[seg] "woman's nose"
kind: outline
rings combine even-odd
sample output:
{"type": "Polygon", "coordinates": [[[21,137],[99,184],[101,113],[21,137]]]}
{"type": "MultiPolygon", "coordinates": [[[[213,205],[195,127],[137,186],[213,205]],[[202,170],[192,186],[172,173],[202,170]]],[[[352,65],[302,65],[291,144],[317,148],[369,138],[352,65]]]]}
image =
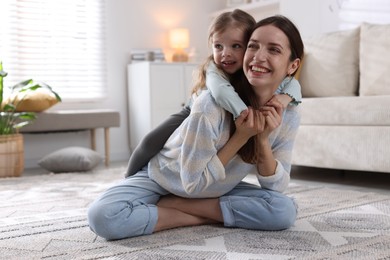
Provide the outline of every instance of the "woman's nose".
{"type": "Polygon", "coordinates": [[[254,56],[254,59],[257,60],[261,61],[266,59],[266,57],[267,53],[265,48],[261,47],[256,51],[256,52],[254,56]]]}
{"type": "Polygon", "coordinates": [[[257,51],[256,55],[257,55],[259,60],[265,60],[267,56],[267,52],[266,52],[265,48],[261,48],[257,51]]]}

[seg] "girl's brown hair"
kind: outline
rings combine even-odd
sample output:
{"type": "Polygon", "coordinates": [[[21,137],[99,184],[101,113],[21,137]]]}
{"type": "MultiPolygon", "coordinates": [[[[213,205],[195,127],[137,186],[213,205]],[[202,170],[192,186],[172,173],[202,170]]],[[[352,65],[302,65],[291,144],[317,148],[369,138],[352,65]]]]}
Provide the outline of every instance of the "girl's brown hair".
{"type": "MultiPolygon", "coordinates": [[[[235,27],[241,29],[244,33],[244,43],[247,43],[251,34],[252,30],[256,23],[253,17],[247,13],[239,9],[235,9],[234,11],[229,12],[225,12],[217,16],[212,23],[209,28],[208,32],[208,41],[210,46],[212,43],[212,38],[214,34],[219,33],[223,33],[227,28],[231,27],[235,27]]],[[[212,53],[206,60],[199,68],[197,77],[195,79],[195,83],[193,88],[192,93],[197,93],[201,89],[205,88],[206,82],[206,72],[210,62],[215,61],[212,53]]],[[[219,72],[222,76],[228,80],[232,79],[232,75],[228,75],[220,69],[219,72]]]]}

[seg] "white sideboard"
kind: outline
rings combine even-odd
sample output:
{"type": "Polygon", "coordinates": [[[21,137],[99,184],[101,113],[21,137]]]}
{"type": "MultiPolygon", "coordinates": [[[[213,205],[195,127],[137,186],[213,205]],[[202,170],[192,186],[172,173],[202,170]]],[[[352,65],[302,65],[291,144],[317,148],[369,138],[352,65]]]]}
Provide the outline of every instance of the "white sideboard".
{"type": "Polygon", "coordinates": [[[197,68],[198,64],[186,63],[145,62],[132,63],[128,65],[128,97],[130,140],[130,149],[133,151],[142,138],[146,134],[164,120],[170,115],[179,112],[187,102],[190,96],[190,92],[192,88],[193,72],[197,68]]]}

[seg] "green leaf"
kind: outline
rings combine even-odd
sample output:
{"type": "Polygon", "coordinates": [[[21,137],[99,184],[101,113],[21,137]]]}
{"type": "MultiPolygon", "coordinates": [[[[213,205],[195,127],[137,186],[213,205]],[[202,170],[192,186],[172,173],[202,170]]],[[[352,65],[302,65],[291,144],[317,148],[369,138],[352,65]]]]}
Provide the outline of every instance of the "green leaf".
{"type": "Polygon", "coordinates": [[[18,90],[19,93],[29,91],[33,91],[40,88],[42,87],[38,85],[40,84],[33,84],[33,82],[30,83],[30,84],[23,87],[18,90]]]}
{"type": "Polygon", "coordinates": [[[58,101],[62,101],[61,97],[51,88],[53,87],[51,87],[47,84],[43,82],[40,82],[42,83],[38,83],[44,88],[46,88],[50,90],[51,92],[52,93],[53,93],[58,101]]]}
{"type": "Polygon", "coordinates": [[[13,90],[13,91],[19,88],[22,88],[28,85],[33,83],[33,80],[31,79],[30,79],[20,82],[10,88],[13,90]]]}
{"type": "Polygon", "coordinates": [[[35,120],[37,118],[36,113],[32,112],[19,112],[21,113],[16,113],[14,114],[17,118],[25,120],[35,120]]]}
{"type": "Polygon", "coordinates": [[[52,92],[55,96],[57,100],[57,101],[61,102],[62,100],[60,96],[54,91],[52,89],[52,92]]]}
{"type": "Polygon", "coordinates": [[[4,108],[2,109],[6,112],[12,112],[16,110],[16,107],[12,104],[5,104],[4,108]]]}
{"type": "Polygon", "coordinates": [[[14,124],[14,126],[12,126],[16,129],[19,129],[23,127],[32,123],[32,121],[25,121],[18,123],[14,124]]]}

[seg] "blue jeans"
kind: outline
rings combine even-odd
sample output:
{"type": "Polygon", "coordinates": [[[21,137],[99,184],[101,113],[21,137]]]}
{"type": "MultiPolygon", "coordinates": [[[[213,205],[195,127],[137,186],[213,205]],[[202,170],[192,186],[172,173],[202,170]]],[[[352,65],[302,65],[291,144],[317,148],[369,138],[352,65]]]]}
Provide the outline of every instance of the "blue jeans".
{"type": "MultiPolygon", "coordinates": [[[[88,219],[91,230],[100,236],[109,240],[128,238],[143,235],[147,235],[153,233],[158,217],[158,209],[156,205],[161,196],[169,194],[170,193],[148,177],[148,172],[143,170],[138,173],[125,179],[116,185],[110,188],[91,204],[88,213],[88,219]]],[[[236,227],[248,229],[265,230],[281,230],[286,229],[293,225],[295,221],[297,213],[297,209],[294,200],[278,192],[264,189],[252,184],[241,182],[232,190],[219,198],[224,221],[224,226],[229,227],[236,227]]]]}

